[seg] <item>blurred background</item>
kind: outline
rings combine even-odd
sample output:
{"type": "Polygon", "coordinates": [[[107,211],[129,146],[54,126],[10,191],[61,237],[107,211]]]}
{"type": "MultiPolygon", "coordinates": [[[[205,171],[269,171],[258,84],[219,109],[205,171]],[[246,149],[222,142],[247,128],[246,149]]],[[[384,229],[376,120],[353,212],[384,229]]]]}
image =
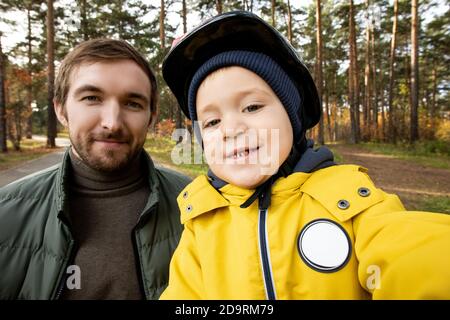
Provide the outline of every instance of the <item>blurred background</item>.
{"type": "MultiPolygon", "coordinates": [[[[375,154],[406,160],[423,167],[411,167],[415,179],[403,190],[411,190],[413,186],[423,185],[419,196],[440,197],[442,210],[449,210],[450,152],[450,4],[444,0],[288,0],[241,0],[237,1],[175,0],[104,0],[96,1],[76,0],[0,0],[0,172],[50,152],[57,146],[56,139],[68,136],[58,124],[53,109],[53,83],[60,61],[74,46],[84,40],[101,37],[123,39],[131,43],[147,58],[157,75],[160,95],[160,111],[155,127],[151,128],[147,146],[160,161],[170,163],[170,150],[177,142],[170,140],[174,128],[190,128],[190,124],[181,113],[174,98],[161,77],[161,63],[173,40],[197,25],[203,20],[220,13],[236,10],[252,11],[277,28],[292,44],[311,71],[322,98],[323,115],[321,123],[307,134],[320,144],[327,144],[333,149],[339,162],[356,162],[372,169],[373,165],[356,156],[368,153],[373,161],[375,154]],[[426,186],[419,174],[425,167],[443,170],[426,174],[431,184],[426,186]]],[[[397,175],[392,185],[409,175],[404,169],[407,165],[399,164],[391,173],[397,175]]],[[[192,170],[192,176],[202,172],[204,168],[192,170]]],[[[376,170],[384,170],[386,166],[378,159],[381,164],[376,170]]]]}

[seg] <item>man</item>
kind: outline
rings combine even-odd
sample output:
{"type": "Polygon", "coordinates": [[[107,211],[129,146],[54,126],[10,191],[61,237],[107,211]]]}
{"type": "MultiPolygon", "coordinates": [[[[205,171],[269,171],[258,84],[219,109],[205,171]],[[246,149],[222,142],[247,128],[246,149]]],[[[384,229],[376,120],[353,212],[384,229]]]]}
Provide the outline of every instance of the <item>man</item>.
{"type": "Polygon", "coordinates": [[[96,39],[82,43],[66,56],[62,63],[56,80],[54,105],[58,119],[68,129],[71,142],[61,164],[22,179],[0,189],[0,299],[157,299],[167,285],[170,258],[178,243],[182,229],[176,197],[189,181],[186,177],[165,169],[155,168],[150,157],[143,149],[148,128],[156,118],[157,106],[157,89],[155,77],[145,59],[131,46],[124,41],[103,39],[96,39]]]}

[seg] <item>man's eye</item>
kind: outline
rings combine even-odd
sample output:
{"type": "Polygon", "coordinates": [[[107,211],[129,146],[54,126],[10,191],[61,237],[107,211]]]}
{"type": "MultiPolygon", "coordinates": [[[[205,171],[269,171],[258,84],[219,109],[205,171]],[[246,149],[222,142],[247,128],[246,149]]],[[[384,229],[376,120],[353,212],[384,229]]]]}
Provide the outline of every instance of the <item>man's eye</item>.
{"type": "Polygon", "coordinates": [[[88,96],[84,97],[81,99],[89,102],[96,102],[100,101],[100,98],[97,96],[88,96]]]}
{"type": "Polygon", "coordinates": [[[133,109],[143,109],[143,106],[139,103],[131,101],[130,101],[126,103],[127,106],[133,109]]]}
{"type": "Polygon", "coordinates": [[[217,125],[220,121],[221,120],[215,119],[210,121],[209,121],[205,123],[203,128],[213,127],[213,126],[217,125]]]}
{"type": "Polygon", "coordinates": [[[259,105],[253,104],[255,105],[250,105],[244,108],[244,112],[253,112],[258,110],[262,108],[263,106],[264,105],[259,105]]]}

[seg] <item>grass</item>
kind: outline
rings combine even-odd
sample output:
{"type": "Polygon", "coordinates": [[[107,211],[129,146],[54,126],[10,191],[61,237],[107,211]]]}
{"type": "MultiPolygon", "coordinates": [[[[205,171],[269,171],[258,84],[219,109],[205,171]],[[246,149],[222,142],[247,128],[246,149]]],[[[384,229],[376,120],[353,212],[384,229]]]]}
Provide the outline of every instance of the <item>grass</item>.
{"type": "Polygon", "coordinates": [[[444,213],[449,214],[450,214],[450,197],[423,197],[419,202],[416,209],[419,210],[444,213]]]}
{"type": "Polygon", "coordinates": [[[359,144],[360,147],[365,150],[376,153],[394,156],[401,159],[411,161],[419,164],[436,168],[450,169],[450,144],[443,141],[432,141],[428,142],[420,142],[414,145],[400,144],[395,145],[383,143],[372,143],[368,142],[359,144]]]}
{"type": "Polygon", "coordinates": [[[40,142],[30,139],[25,139],[20,142],[21,150],[17,151],[13,150],[13,147],[9,140],[7,143],[8,149],[8,153],[0,153],[0,171],[8,169],[19,165],[27,161],[37,158],[55,150],[50,149],[45,147],[45,142],[40,142]]]}
{"type": "MultiPolygon", "coordinates": [[[[173,160],[177,160],[177,155],[184,155],[183,150],[177,149],[182,147],[176,147],[175,141],[165,137],[160,137],[153,135],[148,135],[146,142],[144,146],[145,150],[150,153],[154,161],[162,165],[183,173],[193,178],[194,178],[202,174],[206,174],[208,167],[204,161],[195,161],[198,162],[203,162],[198,164],[194,162],[194,157],[193,152],[186,152],[186,159],[179,159],[186,163],[177,163],[173,160]]],[[[196,143],[193,147],[198,146],[196,143]]],[[[201,152],[198,153],[200,156],[201,152]]]]}
{"type": "Polygon", "coordinates": [[[326,145],[327,149],[328,147],[332,152],[334,157],[334,161],[338,164],[344,163],[343,162],[343,157],[331,146],[333,145],[326,145]]]}

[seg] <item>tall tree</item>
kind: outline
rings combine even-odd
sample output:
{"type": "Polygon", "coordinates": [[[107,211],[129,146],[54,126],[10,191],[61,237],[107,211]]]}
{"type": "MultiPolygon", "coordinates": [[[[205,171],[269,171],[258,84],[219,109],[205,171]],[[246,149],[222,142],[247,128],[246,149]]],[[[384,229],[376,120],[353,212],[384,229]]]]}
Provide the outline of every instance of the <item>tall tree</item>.
{"type": "Polygon", "coordinates": [[[28,77],[26,86],[27,88],[27,115],[26,119],[27,123],[25,133],[26,131],[26,138],[31,139],[32,137],[32,96],[32,76],[33,78],[32,71],[32,45],[31,43],[32,39],[31,28],[32,30],[31,19],[31,9],[32,3],[30,1],[26,3],[27,19],[27,29],[28,33],[27,37],[28,69],[28,77]]]}
{"type": "Polygon", "coordinates": [[[287,0],[288,18],[287,17],[288,23],[287,27],[288,29],[288,39],[291,44],[292,44],[293,38],[292,21],[292,14],[290,0],[287,0]]]}
{"type": "Polygon", "coordinates": [[[6,119],[6,110],[5,87],[5,77],[6,71],[5,73],[6,65],[5,60],[6,60],[2,50],[1,40],[2,34],[0,31],[0,151],[3,153],[7,152],[7,141],[6,136],[7,138],[6,119]]]}
{"type": "Polygon", "coordinates": [[[276,20],[275,16],[276,10],[276,0],[271,0],[271,22],[273,27],[276,27],[276,20]]]}
{"type": "Polygon", "coordinates": [[[166,40],[165,33],[165,14],[166,16],[164,0],[161,0],[160,3],[160,45],[161,49],[165,50],[165,38],[166,40]]]}
{"type": "Polygon", "coordinates": [[[320,100],[320,105],[321,115],[319,123],[319,143],[323,145],[324,143],[324,134],[323,111],[323,101],[322,103],[323,97],[322,93],[323,91],[323,87],[322,54],[322,39],[321,16],[321,4],[320,0],[316,0],[316,82],[320,100]]]}
{"type": "Polygon", "coordinates": [[[253,0],[245,0],[245,7],[244,9],[248,11],[253,12],[253,0]]]}
{"type": "Polygon", "coordinates": [[[370,58],[370,27],[371,21],[369,13],[370,5],[369,0],[366,0],[366,19],[365,42],[365,60],[364,83],[364,105],[363,109],[364,129],[364,136],[365,140],[370,140],[370,129],[371,123],[370,119],[371,103],[371,90],[370,67],[371,63],[370,58]]]}
{"type": "Polygon", "coordinates": [[[23,85],[26,91],[26,95],[24,98],[25,108],[24,112],[19,116],[24,118],[25,122],[24,130],[27,138],[31,138],[32,132],[32,106],[31,106],[33,99],[33,68],[32,64],[33,56],[33,48],[32,43],[33,37],[32,33],[33,23],[37,20],[36,15],[40,10],[41,0],[24,0],[20,1],[14,0],[3,0],[0,9],[2,11],[16,10],[19,12],[24,12],[26,15],[26,41],[16,43],[14,55],[18,55],[23,56],[24,60],[26,59],[27,63],[27,76],[23,80],[23,85]]]}
{"type": "Polygon", "coordinates": [[[80,11],[81,25],[81,29],[83,40],[85,41],[89,39],[88,26],[87,9],[87,5],[86,0],[79,0],[80,11]]]}
{"type": "Polygon", "coordinates": [[[393,104],[394,92],[394,68],[396,49],[397,26],[398,12],[398,0],[394,0],[394,6],[393,25],[392,30],[390,51],[389,70],[389,93],[388,104],[389,110],[388,121],[389,141],[396,143],[397,135],[397,131],[395,123],[396,115],[395,108],[393,104]]]}
{"type": "Polygon", "coordinates": [[[410,92],[411,96],[410,119],[410,142],[413,143],[419,139],[418,122],[418,95],[419,91],[418,74],[419,70],[418,61],[418,33],[419,29],[418,24],[418,0],[412,0],[411,5],[411,78],[410,82],[411,88],[410,92]]]}
{"type": "MultiPolygon", "coordinates": [[[[375,35],[374,22],[374,18],[372,15],[372,20],[370,28],[370,39],[371,43],[370,48],[372,56],[372,93],[374,98],[373,105],[373,111],[372,124],[374,128],[375,132],[374,133],[376,138],[378,135],[378,115],[379,101],[377,87],[377,60],[375,46],[375,35]]],[[[381,71],[379,75],[382,75],[381,71]]]]}
{"type": "MultiPolygon", "coordinates": [[[[448,79],[450,79],[450,70],[448,67],[450,64],[450,56],[447,49],[450,48],[450,39],[448,29],[450,22],[450,7],[447,11],[435,16],[426,26],[424,31],[420,36],[420,50],[422,64],[420,74],[422,79],[419,84],[430,96],[427,100],[427,108],[430,127],[428,133],[428,138],[434,138],[438,131],[438,127],[440,114],[444,114],[450,110],[450,96],[445,88],[448,87],[448,79]]],[[[427,11],[423,3],[420,8],[423,12],[427,11]]]]}
{"type": "MultiPolygon", "coordinates": [[[[182,0],[182,16],[183,30],[183,34],[186,34],[187,32],[187,9],[186,0],[182,0]]],[[[182,122],[183,116],[180,108],[176,108],[176,128],[182,128],[182,122]]]]}
{"type": "Polygon", "coordinates": [[[222,0],[216,0],[216,8],[217,14],[222,14],[223,10],[222,5],[222,0]]]}
{"type": "Polygon", "coordinates": [[[47,0],[47,47],[48,77],[48,106],[47,113],[48,111],[47,128],[47,146],[51,148],[56,147],[55,140],[57,132],[57,127],[56,116],[53,103],[54,91],[54,80],[55,76],[54,65],[54,19],[53,4],[53,0],[47,0]]]}
{"type": "Polygon", "coordinates": [[[349,55],[350,59],[349,72],[349,93],[350,111],[351,133],[351,143],[358,143],[360,138],[359,135],[359,87],[358,74],[357,51],[356,32],[354,7],[353,0],[350,0],[349,11],[349,45],[350,51],[349,55]]]}

